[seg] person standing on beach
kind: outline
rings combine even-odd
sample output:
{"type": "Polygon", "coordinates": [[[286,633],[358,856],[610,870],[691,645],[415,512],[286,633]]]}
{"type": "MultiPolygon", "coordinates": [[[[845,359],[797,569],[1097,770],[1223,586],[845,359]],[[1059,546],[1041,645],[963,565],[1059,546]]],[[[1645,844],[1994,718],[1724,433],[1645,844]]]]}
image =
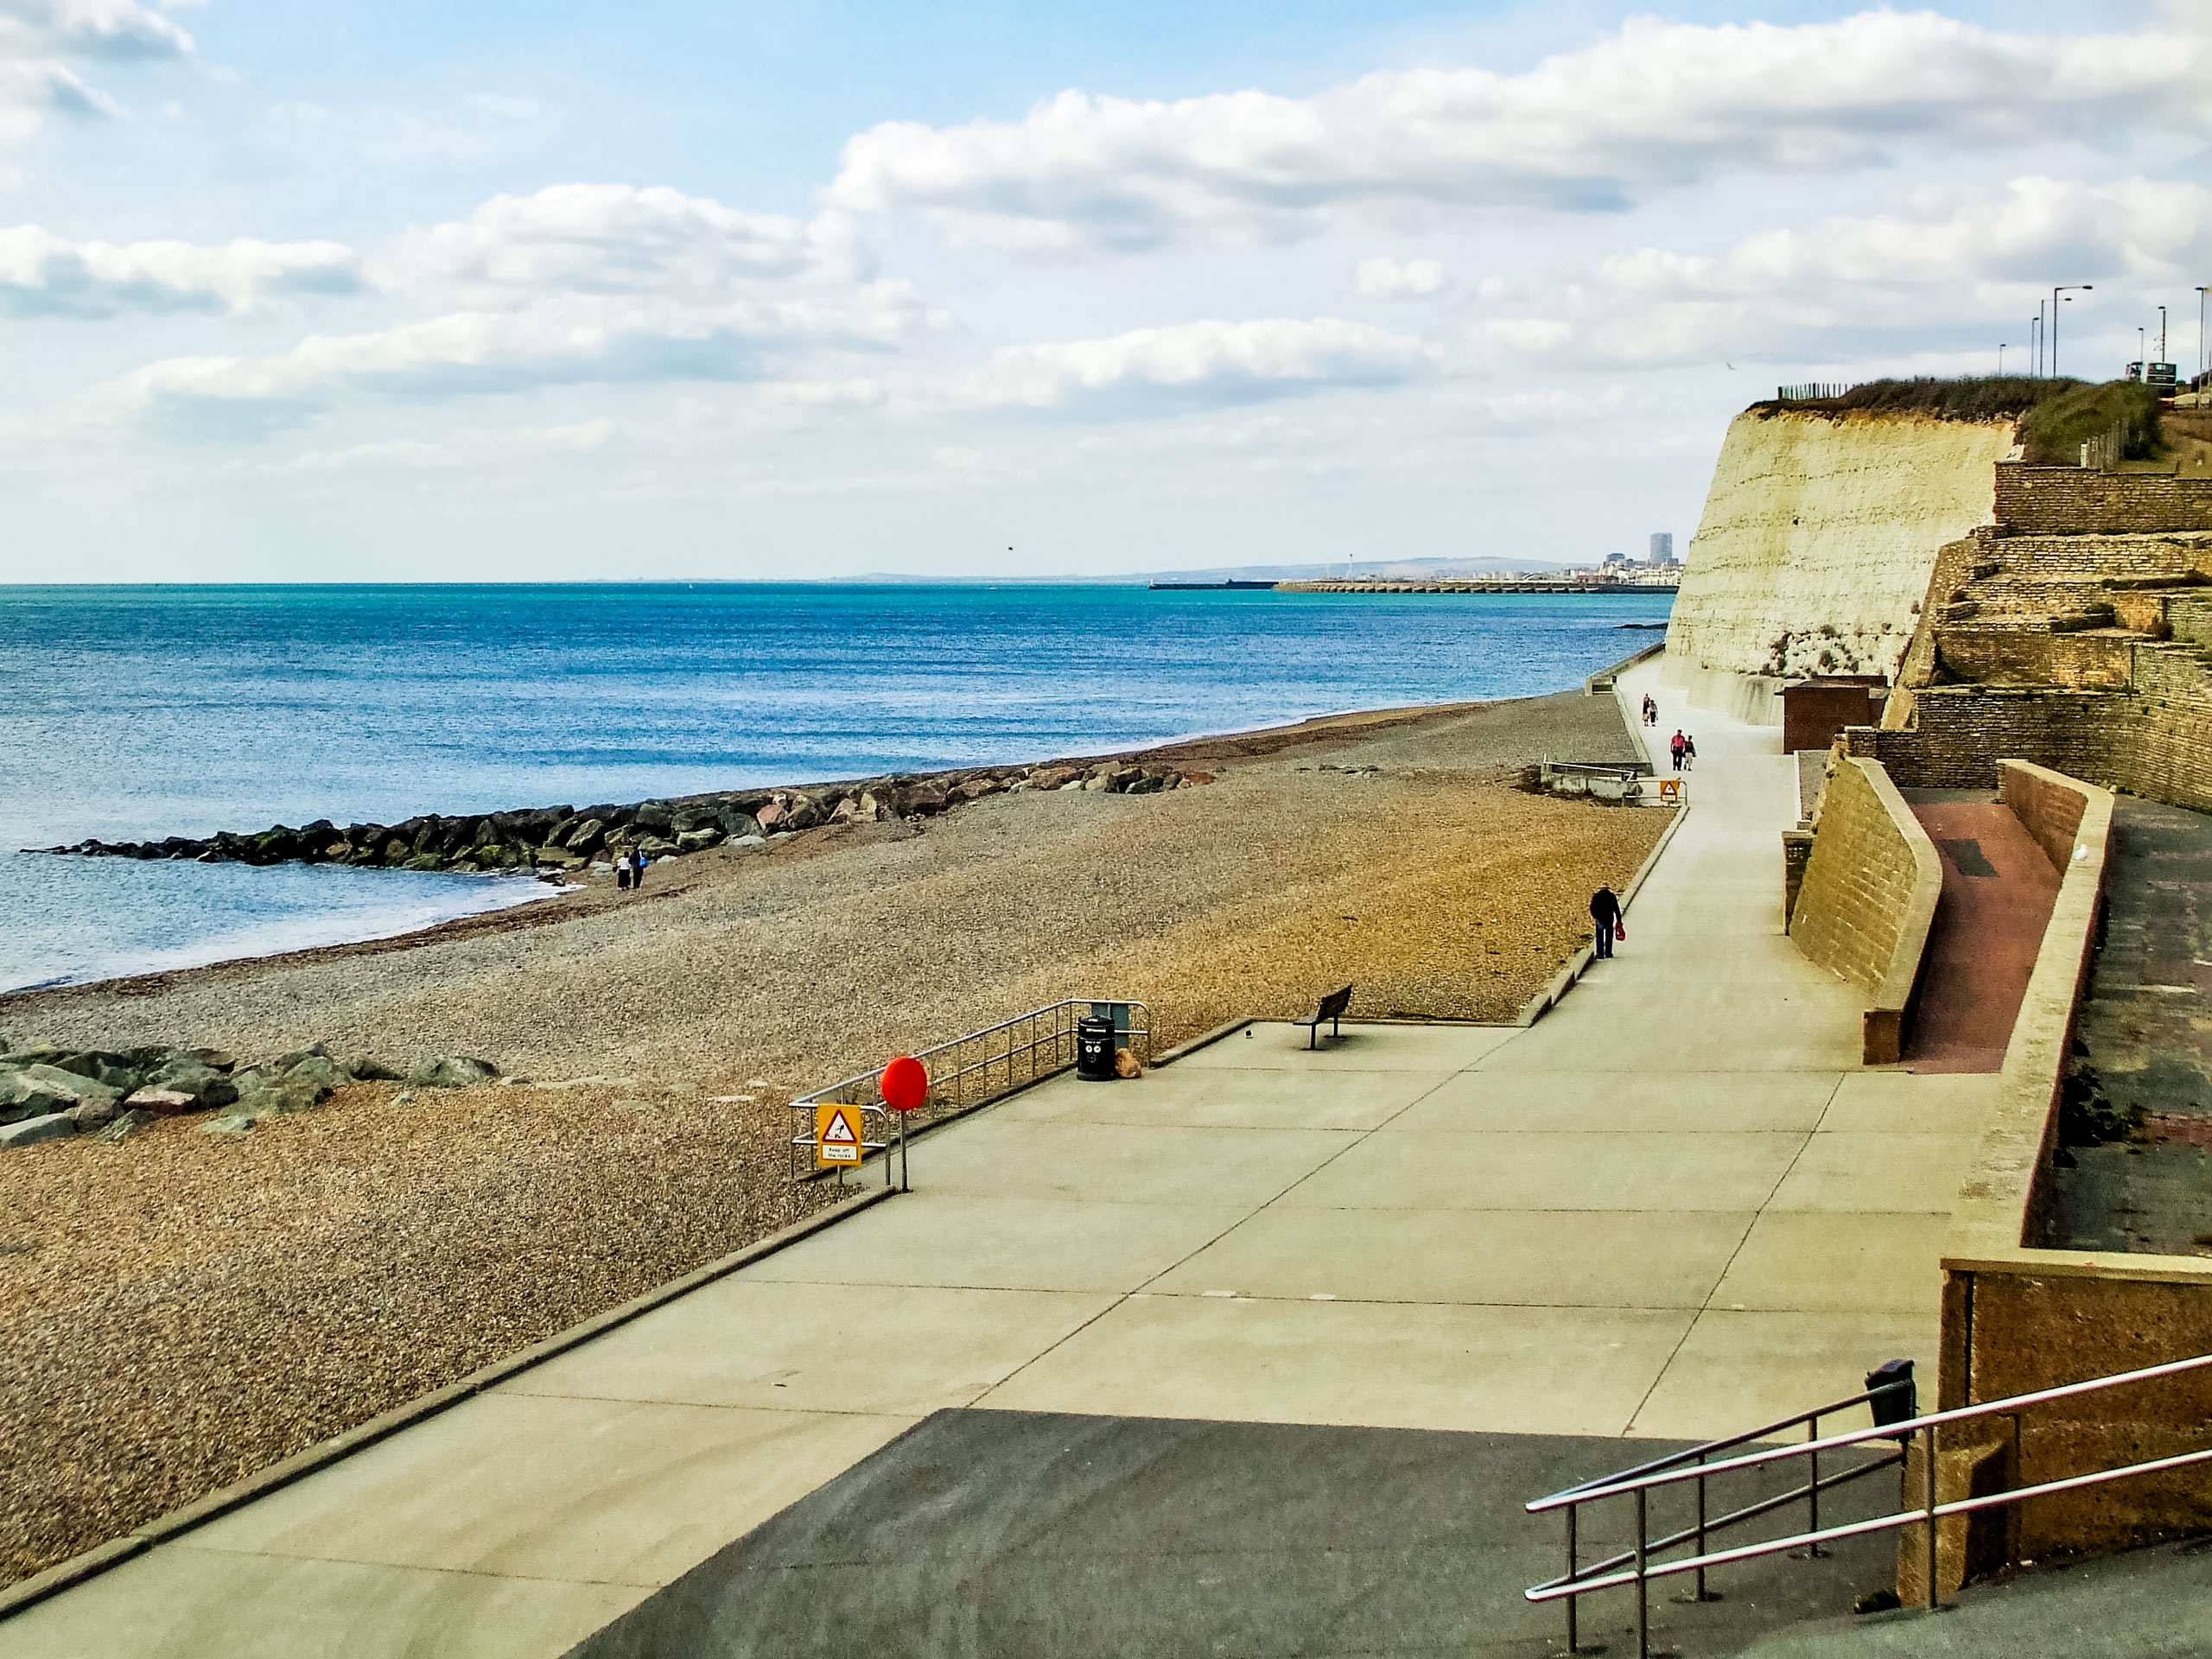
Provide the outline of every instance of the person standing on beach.
{"type": "Polygon", "coordinates": [[[619,852],[613,856],[618,890],[627,891],[631,885],[631,874],[626,855],[619,852]]]}
{"type": "Polygon", "coordinates": [[[639,849],[633,846],[629,852],[630,886],[633,890],[641,889],[646,861],[639,849]]]}
{"type": "Polygon", "coordinates": [[[1679,728],[1670,741],[1669,746],[1674,772],[1682,772],[1685,752],[1688,745],[1688,741],[1679,728]]]}
{"type": "Polygon", "coordinates": [[[1614,953],[1613,948],[1622,914],[1618,898],[1609,886],[1601,885],[1591,898],[1588,906],[1594,929],[1594,955],[1599,959],[1611,959],[1614,953]]]}

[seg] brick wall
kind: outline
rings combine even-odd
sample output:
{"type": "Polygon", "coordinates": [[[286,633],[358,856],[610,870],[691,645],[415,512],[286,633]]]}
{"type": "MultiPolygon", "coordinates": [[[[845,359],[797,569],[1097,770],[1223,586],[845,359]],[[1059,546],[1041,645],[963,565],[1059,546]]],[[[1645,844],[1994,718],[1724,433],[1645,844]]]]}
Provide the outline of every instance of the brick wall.
{"type": "Polygon", "coordinates": [[[1999,462],[1995,467],[1994,521],[2018,532],[2066,535],[2212,529],[2212,480],[2161,474],[2117,474],[2084,468],[2037,467],[2020,462],[1999,462]]]}
{"type": "Polygon", "coordinates": [[[2212,536],[2182,529],[2163,533],[2034,533],[2018,529],[2000,537],[1969,539],[1960,556],[1949,562],[1950,585],[1937,591],[1937,601],[1946,599],[1978,563],[1996,566],[1992,574],[2014,583],[2183,581],[2212,575],[2212,536]]]}

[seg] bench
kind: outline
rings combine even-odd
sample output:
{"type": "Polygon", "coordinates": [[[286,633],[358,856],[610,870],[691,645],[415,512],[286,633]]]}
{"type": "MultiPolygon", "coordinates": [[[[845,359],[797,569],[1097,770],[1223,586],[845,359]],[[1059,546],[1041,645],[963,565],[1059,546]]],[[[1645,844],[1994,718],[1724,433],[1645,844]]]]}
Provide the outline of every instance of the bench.
{"type": "Polygon", "coordinates": [[[1340,1038],[1341,1034],[1338,1026],[1348,1006],[1354,987],[1350,984],[1325,996],[1320,1002],[1316,1014],[1308,1019],[1294,1020],[1293,1025],[1309,1027],[1309,1051],[1318,1046],[1319,1026],[1324,1022],[1332,1025],[1332,1039],[1340,1038]]]}

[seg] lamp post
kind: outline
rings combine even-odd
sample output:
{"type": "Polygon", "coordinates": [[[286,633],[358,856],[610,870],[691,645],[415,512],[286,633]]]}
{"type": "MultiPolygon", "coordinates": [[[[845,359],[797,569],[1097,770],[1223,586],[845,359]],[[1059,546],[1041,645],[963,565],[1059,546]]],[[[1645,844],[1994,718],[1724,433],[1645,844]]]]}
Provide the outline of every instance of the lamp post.
{"type": "Polygon", "coordinates": [[[2161,320],[2161,346],[2158,361],[2163,363],[2168,360],[2168,330],[2167,307],[2162,304],[2158,306],[2161,320]]]}
{"type": "Polygon", "coordinates": [[[2206,369],[2206,296],[2212,291],[2212,288],[2199,286],[2195,289],[2200,294],[2200,344],[2198,373],[2201,377],[2206,369]]]}
{"type": "Polygon", "coordinates": [[[2002,379],[2004,373],[2004,353],[2007,347],[2006,343],[2000,342],[1998,348],[1997,377],[2002,379]]]}
{"type": "Polygon", "coordinates": [[[2061,296],[2074,291],[2094,291],[2091,284],[2055,286],[2051,302],[2049,339],[2050,374],[2055,378],[2058,373],[2058,306],[2061,296]]]}

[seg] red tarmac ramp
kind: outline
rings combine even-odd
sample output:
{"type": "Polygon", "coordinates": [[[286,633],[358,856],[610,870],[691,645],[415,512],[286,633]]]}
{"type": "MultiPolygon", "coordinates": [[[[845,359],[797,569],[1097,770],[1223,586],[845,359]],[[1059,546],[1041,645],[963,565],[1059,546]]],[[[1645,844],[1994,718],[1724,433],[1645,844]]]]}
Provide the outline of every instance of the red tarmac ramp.
{"type": "Polygon", "coordinates": [[[1994,1072],[1999,1070],[2057,893],[2061,874],[2008,806],[1986,798],[1907,798],[1942,855],[1942,881],[1904,1060],[1916,1071],[1994,1072]]]}

